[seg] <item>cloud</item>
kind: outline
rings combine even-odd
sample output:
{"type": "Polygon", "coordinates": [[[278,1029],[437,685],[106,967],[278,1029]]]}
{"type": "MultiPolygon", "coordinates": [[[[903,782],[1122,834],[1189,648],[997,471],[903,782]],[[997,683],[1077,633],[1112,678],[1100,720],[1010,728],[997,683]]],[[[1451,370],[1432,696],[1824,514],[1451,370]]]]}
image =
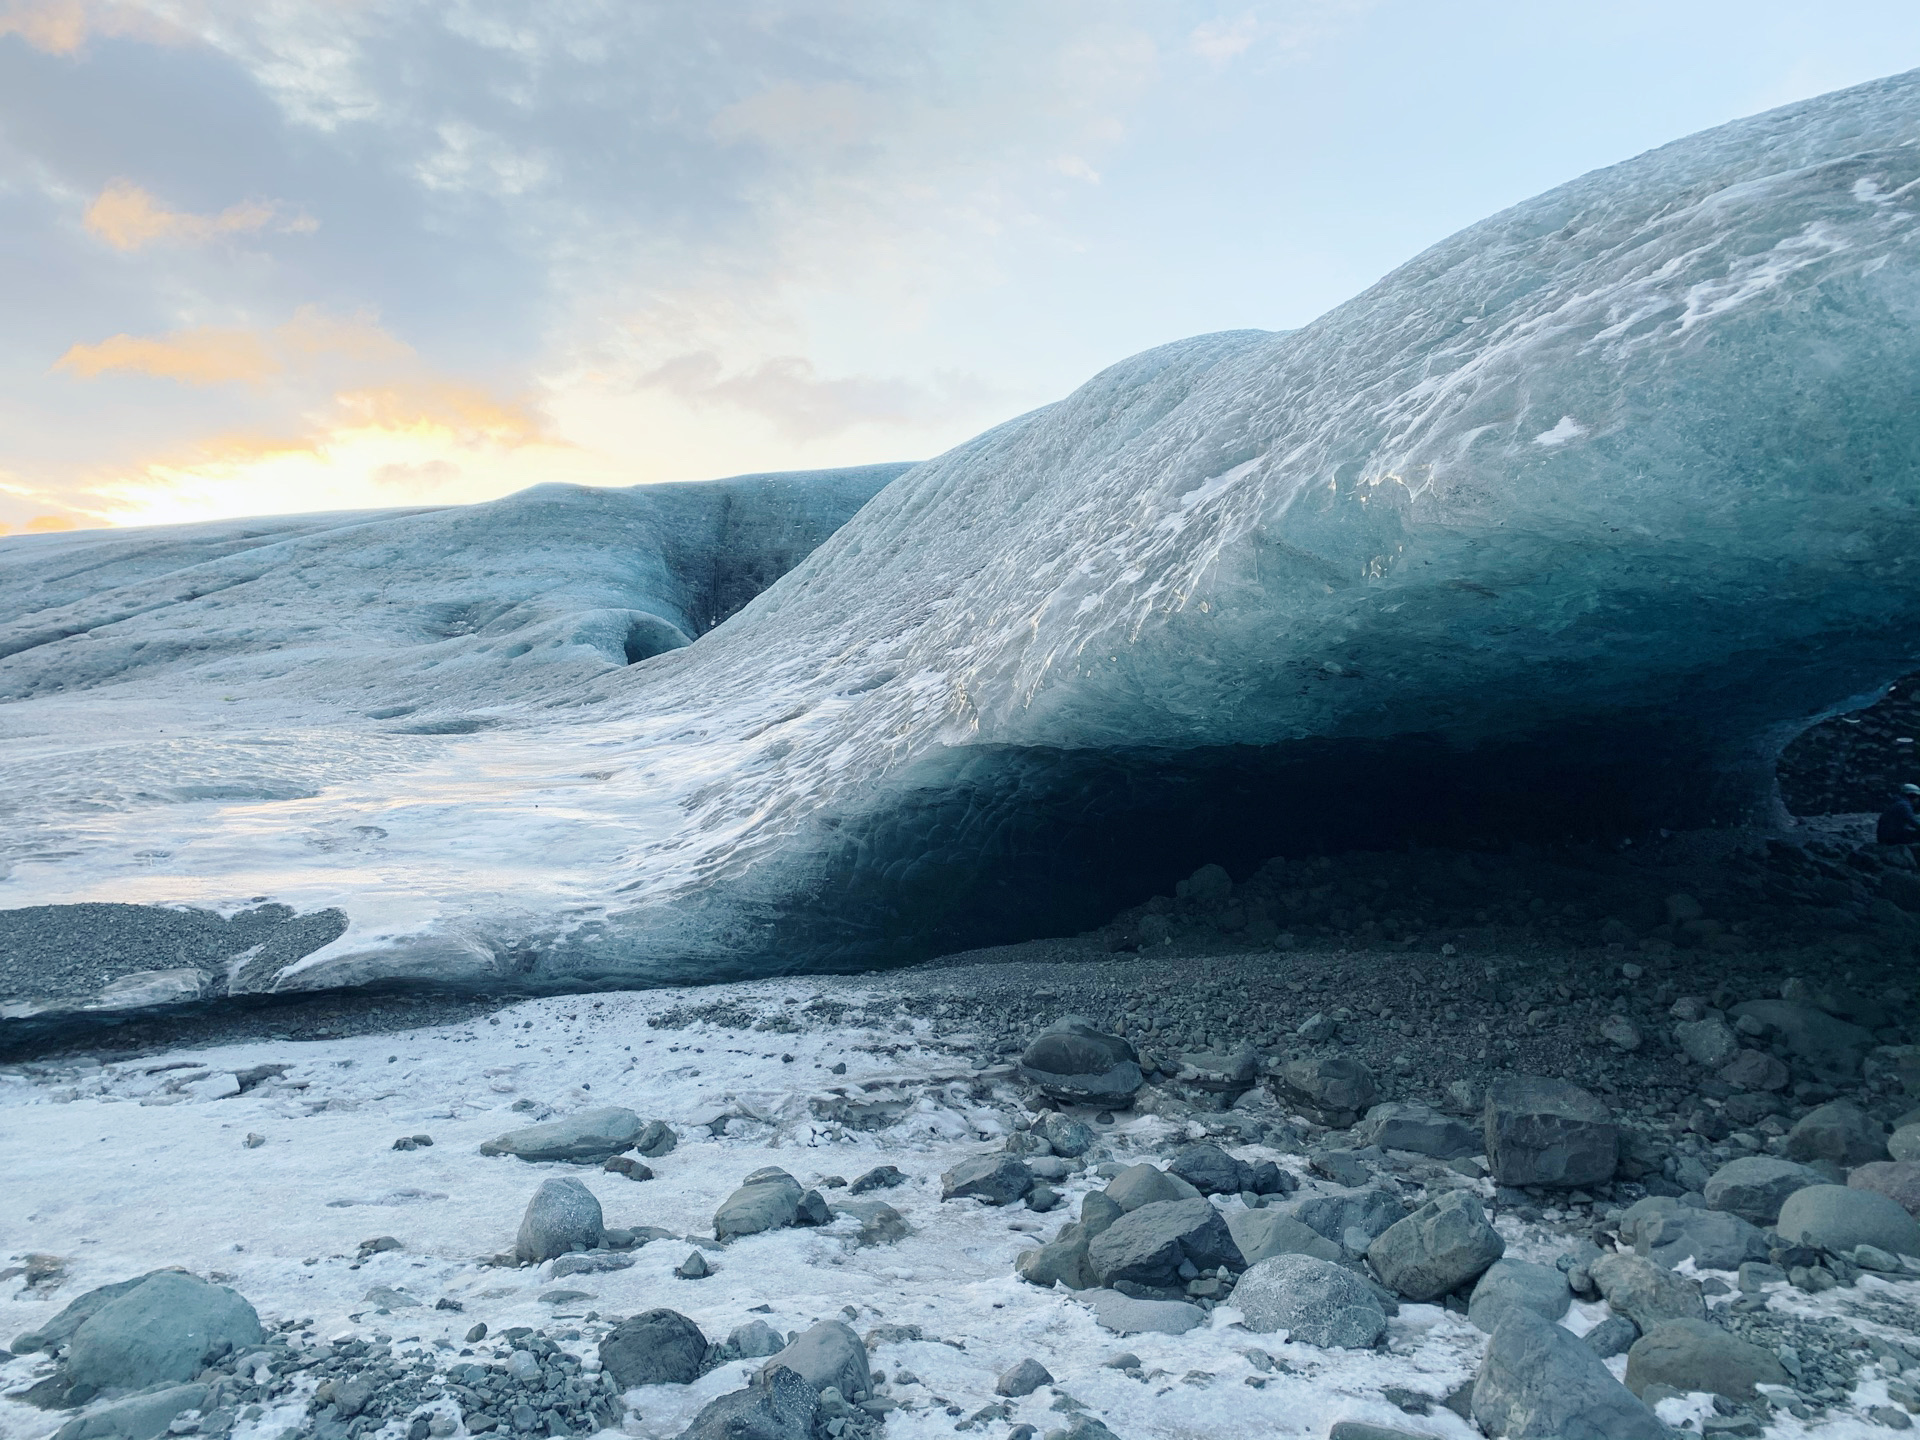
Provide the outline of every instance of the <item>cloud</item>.
{"type": "Polygon", "coordinates": [[[89,380],[109,372],[131,372],[202,386],[240,382],[259,384],[292,368],[307,370],[322,356],[335,356],[360,364],[404,362],[413,358],[412,350],[382,329],[370,315],[333,318],[310,306],[297,310],[292,320],[265,335],[253,330],[204,326],[150,338],[119,334],[97,344],[75,344],[52,367],[89,380]]]}
{"type": "Polygon", "coordinates": [[[436,491],[458,480],[463,472],[459,466],[448,460],[436,459],[419,462],[393,462],[377,466],[370,473],[370,480],[377,486],[397,488],[413,494],[436,491]]]}
{"type": "Polygon", "coordinates": [[[305,214],[286,214],[276,202],[245,201],[211,216],[171,210],[142,187],[122,178],[110,181],[88,207],[83,218],[86,229],[121,251],[133,251],[162,240],[199,245],[221,236],[258,232],[270,227],[278,233],[313,233],[319,223],[305,214]]]}
{"type": "Polygon", "coordinates": [[[664,390],[694,404],[728,406],[756,414],[795,439],[814,439],[870,424],[918,424],[974,409],[993,396],[992,388],[973,377],[945,374],[933,386],[902,379],[860,376],[822,377],[808,359],[795,355],[775,356],[743,371],[726,374],[719,358],[708,351],[676,356],[637,381],[641,388],[664,390]]]}
{"type": "Polygon", "coordinates": [[[93,35],[128,36],[154,43],[178,43],[186,36],[161,18],[135,7],[89,0],[0,0],[0,36],[17,35],[31,47],[58,56],[78,53],[93,35]]]}
{"type": "Polygon", "coordinates": [[[558,444],[542,414],[526,399],[497,397],[479,386],[446,380],[424,379],[379,387],[343,392],[334,398],[340,415],[335,428],[351,432],[376,431],[392,435],[404,434],[467,446],[484,445],[513,448],[536,444],[558,444]]]}
{"type": "Polygon", "coordinates": [[[1224,65],[1250,48],[1259,34],[1260,26],[1256,16],[1249,12],[1231,20],[1221,19],[1209,20],[1195,27],[1189,38],[1189,47],[1194,53],[1216,65],[1224,65]]]}

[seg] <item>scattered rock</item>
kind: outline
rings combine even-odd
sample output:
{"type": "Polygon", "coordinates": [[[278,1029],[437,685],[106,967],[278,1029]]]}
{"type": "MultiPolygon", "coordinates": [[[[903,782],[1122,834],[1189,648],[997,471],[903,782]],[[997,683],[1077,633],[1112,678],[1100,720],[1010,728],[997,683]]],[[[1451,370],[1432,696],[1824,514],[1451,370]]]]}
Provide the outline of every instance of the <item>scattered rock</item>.
{"type": "Polygon", "coordinates": [[[655,1384],[687,1384],[698,1378],[707,1350],[708,1340],[695,1322],[672,1309],[658,1308],[620,1321],[598,1344],[602,1365],[622,1389],[655,1384]]]}
{"type": "Polygon", "coordinates": [[[1295,1106],[1320,1123],[1341,1129],[1352,1125],[1378,1098],[1378,1085],[1369,1067],[1358,1059],[1344,1056],[1304,1057],[1283,1062],[1275,1085],[1280,1099],[1295,1106]]]}
{"type": "Polygon", "coordinates": [[[1572,1297],[1565,1274],[1553,1267],[1500,1258],[1488,1268],[1475,1285],[1469,1301],[1468,1319],[1476,1328],[1491,1334],[1508,1310],[1517,1306],[1531,1311],[1550,1321],[1558,1321],[1570,1307],[1572,1297]]]}
{"type": "Polygon", "coordinates": [[[593,1194],[578,1178],[550,1179],[541,1184],[527,1206],[516,1238],[515,1257],[524,1262],[540,1262],[569,1252],[576,1244],[590,1249],[602,1243],[604,1232],[602,1209],[593,1194]]]}
{"type": "Polygon", "coordinates": [[[1253,1166],[1228,1154],[1217,1145],[1204,1143],[1185,1146],[1172,1157],[1166,1172],[1185,1181],[1202,1195],[1235,1194],[1254,1189],[1253,1166]]]}
{"type": "Polygon", "coordinates": [[[768,1358],[776,1354],[785,1346],[785,1339],[764,1321],[756,1319],[735,1328],[724,1343],[723,1349],[728,1359],[768,1358]]]}
{"type": "Polygon", "coordinates": [[[942,1176],[942,1200],[976,1198],[991,1206],[1002,1206],[1018,1202],[1034,1188],[1036,1177],[1022,1161],[1010,1155],[1001,1154],[976,1157],[960,1162],[942,1176]]]}
{"type": "Polygon", "coordinates": [[[692,1280],[707,1278],[713,1273],[711,1267],[704,1254],[697,1249],[689,1253],[688,1257],[673,1272],[677,1278],[692,1280]]]}
{"type": "Polygon", "coordinates": [[[1642,1395],[1650,1384],[1663,1384],[1681,1392],[1706,1391],[1742,1402],[1757,1398],[1756,1384],[1789,1385],[1790,1377],[1775,1356],[1703,1319],[1674,1319],[1658,1324],[1634,1343],[1629,1352],[1624,1384],[1636,1395],[1642,1395]]]}
{"type": "Polygon", "coordinates": [[[1799,1189],[1828,1182],[1821,1173],[1794,1162],[1770,1156],[1747,1156],[1730,1161],[1716,1170],[1704,1186],[1704,1197],[1710,1209],[1727,1211],[1755,1225],[1769,1225],[1777,1218],[1783,1200],[1799,1189]]]}
{"type": "Polygon", "coordinates": [[[1677,1023],[1674,1028],[1675,1040],[1683,1052],[1696,1063],[1711,1069],[1717,1069],[1732,1060],[1740,1049],[1739,1041],[1733,1030],[1719,1018],[1705,1018],[1695,1021],[1677,1023]]]}
{"type": "Polygon", "coordinates": [[[1569,1331],[1522,1307],[1511,1309],[1494,1330],[1472,1391],[1472,1416],[1488,1435],[1517,1440],[1666,1440],[1668,1428],[1611,1374],[1602,1358],[1569,1331]]]}
{"type": "Polygon", "coordinates": [[[1777,1091],[1785,1087],[1791,1077],[1788,1067],[1776,1057],[1758,1050],[1744,1049],[1719,1071],[1719,1079],[1738,1090],[1761,1092],[1777,1091]]]}
{"type": "Polygon", "coordinates": [[[1114,1290],[1096,1289],[1085,1292],[1078,1297],[1093,1309],[1096,1321],[1105,1329],[1120,1335],[1151,1333],[1178,1335],[1205,1323],[1207,1314],[1197,1306],[1179,1301],[1146,1300],[1128,1296],[1114,1290]]]}
{"type": "Polygon", "coordinates": [[[715,1213],[714,1228],[716,1237],[722,1241],[794,1225],[798,1219],[800,1202],[804,1192],[798,1181],[779,1167],[765,1167],[748,1175],[740,1186],[723,1202],[715,1213]]]}
{"type": "Polygon", "coordinates": [[[1241,1269],[1245,1263],[1220,1212],[1203,1198],[1158,1202],[1128,1212],[1090,1241],[1088,1262],[1103,1286],[1111,1287],[1121,1281],[1150,1286],[1170,1286],[1183,1282],[1180,1270],[1183,1261],[1204,1272],[1222,1266],[1241,1269]]]}
{"type": "Polygon", "coordinates": [[[418,1149],[431,1147],[434,1143],[430,1135],[424,1134],[416,1134],[397,1138],[392,1144],[391,1149],[398,1151],[413,1151],[418,1149]]]}
{"type": "Polygon", "coordinates": [[[995,1386],[995,1394],[1012,1398],[1021,1398],[1029,1395],[1042,1386],[1054,1384],[1054,1378],[1046,1368],[1035,1359],[1027,1358],[999,1376],[995,1386]]]}
{"type": "Polygon", "coordinates": [[[1920,1222],[1893,1199],[1869,1189],[1820,1184],[1799,1190],[1785,1200],[1775,1228],[1785,1241],[1837,1253],[1849,1252],[1863,1243],[1894,1253],[1920,1257],[1920,1222]]]}
{"type": "Polygon", "coordinates": [[[609,1159],[604,1162],[602,1168],[609,1173],[619,1174],[632,1181],[646,1181],[654,1178],[654,1172],[642,1162],[629,1156],[621,1155],[609,1159]]]}
{"type": "Polygon", "coordinates": [[[1777,1031],[1789,1050],[1824,1079],[1847,1079],[1859,1074],[1863,1057],[1875,1044],[1871,1031],[1835,1018],[1815,1008],[1782,1000],[1760,1000],[1734,1005],[1731,1012],[1736,1018],[1751,1018],[1766,1029],[1777,1031]]]}
{"type": "Polygon", "coordinates": [[[1234,1290],[1233,1303],[1241,1310],[1247,1328],[1261,1334],[1285,1330],[1293,1341],[1329,1348],[1370,1348],[1386,1330],[1387,1315],[1364,1280],[1343,1266],[1303,1255],[1280,1255],[1265,1260],[1248,1270],[1234,1290]]]}
{"type": "Polygon", "coordinates": [[[1180,1199],[1199,1198],[1200,1192],[1184,1180],[1147,1163],[1140,1163],[1128,1168],[1109,1180],[1105,1194],[1124,1211],[1131,1211],[1146,1205],[1180,1199]]]}
{"type": "Polygon", "coordinates": [[[168,1432],[170,1424],[184,1412],[200,1410],[205,1400],[208,1387],[200,1384],[184,1384],[139,1394],[93,1410],[84,1416],[69,1421],[55,1433],[54,1440],[152,1440],[168,1432]]]}
{"type": "Polygon", "coordinates": [[[860,1228],[854,1243],[860,1247],[893,1244],[905,1238],[910,1232],[909,1226],[899,1212],[890,1205],[877,1201],[849,1201],[833,1208],[833,1214],[849,1214],[859,1222],[860,1228]]]}
{"type": "Polygon", "coordinates": [[[1068,1016],[1053,1024],[1029,1045],[1020,1060],[1023,1075],[1056,1102],[1123,1109],[1145,1081],[1134,1048],[1123,1039],[1100,1031],[1082,1017],[1068,1016]]]}
{"type": "Polygon", "coordinates": [[[905,1182],[907,1178],[898,1168],[889,1163],[871,1169],[856,1178],[848,1187],[850,1194],[857,1195],[878,1189],[895,1187],[905,1182]]]}
{"type": "Polygon", "coordinates": [[[1610,1254],[1591,1261],[1587,1270],[1613,1310],[1628,1317],[1645,1333],[1663,1320],[1704,1318],[1705,1306],[1699,1285],[1638,1255],[1610,1254]]]}
{"type": "Polygon", "coordinates": [[[866,1350],[858,1335],[846,1325],[837,1321],[824,1321],[809,1328],[769,1360],[760,1373],[765,1377],[780,1367],[789,1368],[817,1389],[835,1388],[848,1399],[865,1398],[872,1385],[866,1350]]]}
{"type": "Polygon", "coordinates": [[[529,1162],[566,1161],[596,1164],[632,1148],[642,1132],[642,1123],[636,1113],[623,1107],[601,1107],[503,1134],[479,1147],[482,1156],[511,1155],[529,1162]]]}
{"type": "Polygon", "coordinates": [[[1370,1244],[1365,1253],[1384,1283],[1417,1303],[1432,1300],[1473,1280],[1504,1254],[1505,1243],[1487,1219],[1477,1199],[1463,1191],[1452,1191],[1391,1225],[1370,1244]]]}
{"type": "Polygon", "coordinates": [[[1049,1114],[1039,1127],[1042,1135],[1057,1155],[1071,1159],[1076,1159],[1086,1154],[1096,1141],[1092,1128],[1058,1111],[1049,1114]]]}
{"type": "Polygon", "coordinates": [[[1524,1076],[1495,1080],[1489,1087],[1484,1108],[1484,1143],[1493,1176],[1501,1185],[1563,1188],[1604,1183],[1612,1178],[1618,1159],[1618,1130],[1605,1105],[1586,1091],[1563,1080],[1524,1076]]]}
{"type": "Polygon", "coordinates": [[[658,1158],[672,1152],[677,1147],[677,1133],[665,1122],[657,1119],[646,1123],[635,1140],[634,1147],[645,1158],[658,1158]]]}
{"type": "Polygon", "coordinates": [[[1612,1314],[1586,1333],[1583,1339],[1596,1354],[1604,1360],[1627,1352],[1640,1335],[1638,1327],[1624,1315],[1612,1314]]]}
{"type": "Polygon", "coordinates": [[[1355,1129],[1354,1138],[1360,1145],[1375,1145],[1387,1150],[1399,1150],[1441,1159],[1451,1159],[1481,1154],[1482,1138],[1468,1124],[1420,1102],[1388,1102],[1373,1106],[1355,1129]]]}
{"type": "Polygon", "coordinates": [[[702,1409],[678,1440],[812,1440],[820,1399],[818,1389],[784,1365],[771,1373],[763,1372],[752,1386],[719,1397],[702,1409]]]}
{"type": "Polygon", "coordinates": [[[1788,1158],[1803,1162],[1825,1160],[1844,1168],[1887,1158],[1886,1139],[1883,1127],[1853,1104],[1836,1100],[1817,1107],[1796,1123],[1788,1134],[1785,1147],[1788,1158]]]}

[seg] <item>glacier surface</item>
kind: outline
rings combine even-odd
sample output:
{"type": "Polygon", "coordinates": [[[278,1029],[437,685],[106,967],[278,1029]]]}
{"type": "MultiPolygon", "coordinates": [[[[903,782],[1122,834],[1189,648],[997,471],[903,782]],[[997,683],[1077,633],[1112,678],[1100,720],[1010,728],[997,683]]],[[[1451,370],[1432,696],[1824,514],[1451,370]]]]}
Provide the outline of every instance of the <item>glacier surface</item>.
{"type": "Polygon", "coordinates": [[[577,527],[518,528],[551,488],[469,511],[285,524],[288,560],[254,577],[236,526],[156,533],[120,560],[112,536],[0,542],[0,578],[40,565],[51,603],[5,632],[46,637],[0,663],[13,866],[0,905],[104,900],[343,909],[347,931],[271,980],[280,989],[397,977],[558,982],[604,976],[673,980],[879,963],[1088,924],[1196,863],[1303,846],[1749,818],[1774,806],[1771,762],[1793,733],[1914,668],[1919,629],[1920,71],[1721,126],[1577,180],[1460,232],[1302,330],[1199,336],[1120,362],[1068,397],[901,473],[787,575],[712,629],[725,609],[597,519],[593,492],[565,492],[577,527]],[[209,586],[192,599],[160,551],[197,545],[209,586]],[[61,625],[129,613],[57,639],[61,625]]]}

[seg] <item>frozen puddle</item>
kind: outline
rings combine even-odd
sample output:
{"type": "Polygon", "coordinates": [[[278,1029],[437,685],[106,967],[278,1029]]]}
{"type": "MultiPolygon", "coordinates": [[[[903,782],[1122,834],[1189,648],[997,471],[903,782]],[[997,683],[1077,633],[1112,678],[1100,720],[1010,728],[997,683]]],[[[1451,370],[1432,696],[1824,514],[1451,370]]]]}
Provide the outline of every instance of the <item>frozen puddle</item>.
{"type": "MultiPolygon", "coordinates": [[[[1407,1415],[1383,1390],[1445,1396],[1473,1374],[1485,1337],[1438,1306],[1403,1305],[1382,1352],[1321,1350],[1242,1330],[1229,1304],[1187,1335],[1111,1335],[1065,1292],[1044,1292],[1015,1279],[1014,1256],[1057,1230],[1097,1181],[1090,1172],[1057,1184],[1067,1203],[1049,1215],[940,1200],[940,1174],[962,1158],[999,1147],[1020,1104],[1008,1070],[920,1021],[865,1016],[863,991],[776,981],[715,988],[534,1000],[473,1022],[337,1041],[248,1043],[105,1064],[69,1061],[0,1071],[0,1232],[10,1268],[30,1253],[61,1257],[65,1279],[33,1288],[11,1273],[0,1297],[0,1337],[32,1331],[85,1290],[171,1264],[234,1286],[272,1323],[297,1319],[319,1341],[354,1335],[416,1357],[493,1359],[494,1341],[466,1346],[470,1326],[538,1328],[588,1360],[607,1321],[664,1305],[690,1316],[714,1342],[756,1317],[784,1333],[843,1318],[864,1336],[880,1326],[917,1327],[924,1339],[881,1342],[870,1356],[898,1408],[884,1420],[888,1436],[951,1436],[959,1422],[998,1402],[1008,1410],[977,1430],[1063,1429],[1077,1404],[1127,1440],[1143,1437],[1323,1436],[1335,1420],[1356,1418],[1436,1437],[1476,1433],[1449,1410],[1407,1415]],[[483,1258],[510,1247],[526,1201],[544,1178],[575,1175],[599,1197],[608,1224],[711,1237],[715,1209],[751,1170],[778,1164],[810,1187],[885,1163],[898,1165],[909,1181],[879,1194],[912,1228],[897,1244],[858,1246],[854,1221],[763,1234],[703,1249],[714,1274],[698,1281],[673,1275],[695,1243],[659,1239],[634,1252],[632,1269],[552,1279],[548,1268],[496,1268],[483,1258]],[[607,1104],[672,1123],[681,1139],[640,1184],[598,1168],[481,1157],[480,1143],[534,1119],[607,1104]],[[1015,1401],[995,1396],[996,1377],[1027,1357],[1040,1360],[1057,1382],[1015,1401]],[[659,1023],[678,1007],[723,1003],[766,1028],[659,1023]],[[378,1286],[419,1299],[383,1312],[365,1297],[378,1286]],[[288,1068],[236,1095],[237,1076],[267,1064],[288,1068]],[[362,1241],[389,1234],[401,1248],[360,1259],[362,1241]],[[1103,1363],[1126,1350],[1143,1362],[1132,1376],[1103,1363]],[[431,1147],[395,1151],[396,1138],[430,1134],[431,1147]]],[[[675,1437],[714,1396],[739,1387],[759,1360],[728,1364],[691,1385],[630,1390],[624,1429],[635,1437],[675,1437]]],[[[1161,1155],[1180,1135],[1166,1120],[1140,1116],[1105,1130],[1089,1162],[1161,1155]]],[[[0,1402],[0,1435],[38,1438],[70,1417],[0,1402]]],[[[238,1440],[274,1440],[305,1417],[285,1404],[236,1428],[238,1440]]],[[[0,1367],[5,1390],[16,1395],[48,1370],[45,1356],[20,1356],[0,1367]]],[[[1818,1434],[1868,1433],[1836,1418],[1818,1434]]],[[[1290,1158],[1244,1146],[1247,1159],[1290,1158]]]]}

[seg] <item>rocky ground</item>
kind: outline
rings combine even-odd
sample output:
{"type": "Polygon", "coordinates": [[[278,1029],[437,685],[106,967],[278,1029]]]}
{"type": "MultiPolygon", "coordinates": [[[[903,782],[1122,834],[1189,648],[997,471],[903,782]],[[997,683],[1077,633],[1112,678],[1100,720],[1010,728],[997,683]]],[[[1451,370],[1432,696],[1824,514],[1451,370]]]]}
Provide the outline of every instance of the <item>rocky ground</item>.
{"type": "Polygon", "coordinates": [[[253,1440],[535,1435],[1003,1436],[1424,1435],[1856,1434],[1908,1427],[1920,1407],[1920,1069],[1912,962],[1920,883],[1908,856],[1860,844],[1858,818],[1772,838],[1688,835],[1638,853],[1401,854],[1274,862],[1239,882],[1212,867],[1091,935],[962,956],[888,975],[491,1003],[394,996],[163,1020],[71,1035],[0,1071],[12,1361],[1,1370],[0,1433],[84,1440],[199,1434],[253,1440]],[[160,1315],[211,1317],[176,1344],[160,1315]]]}

